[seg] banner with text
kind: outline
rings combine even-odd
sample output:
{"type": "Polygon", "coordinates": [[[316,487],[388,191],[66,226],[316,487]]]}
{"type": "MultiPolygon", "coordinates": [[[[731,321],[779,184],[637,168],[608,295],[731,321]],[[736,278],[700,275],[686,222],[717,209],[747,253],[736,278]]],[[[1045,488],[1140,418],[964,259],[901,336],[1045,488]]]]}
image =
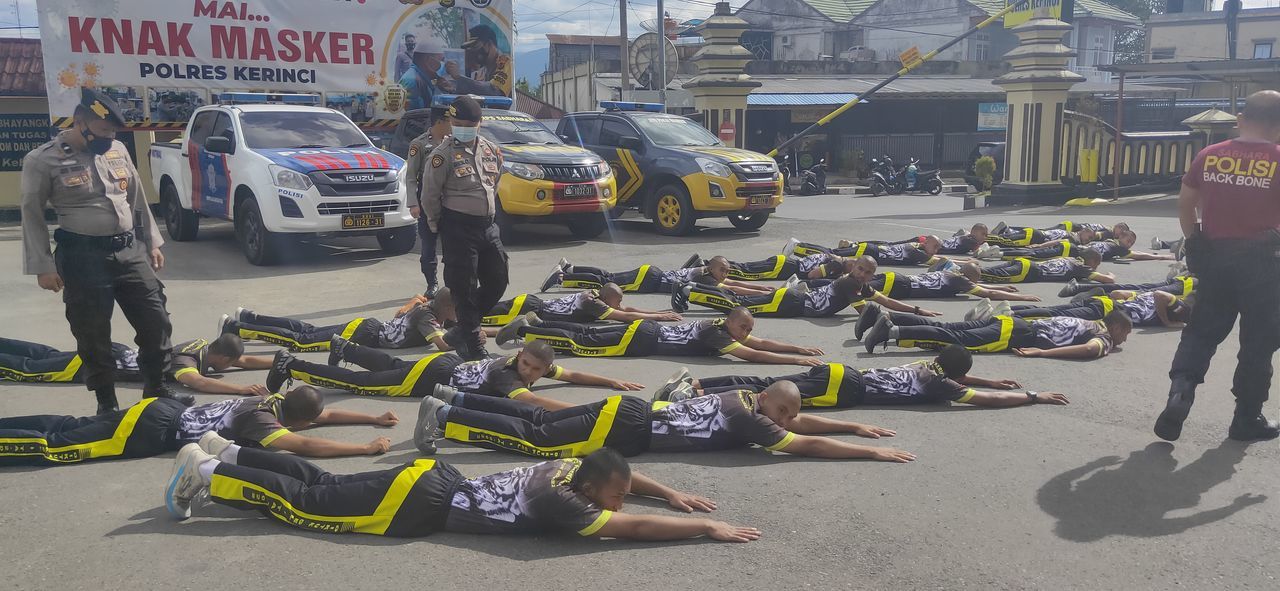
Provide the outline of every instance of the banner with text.
{"type": "MultiPolygon", "coordinates": [[[[1020,25],[1034,18],[1050,18],[1069,22],[1073,21],[1074,0],[1028,0],[1020,7],[1007,14],[1004,18],[1004,27],[1010,28],[1020,25]]],[[[1006,0],[1006,6],[1014,4],[1016,0],[1006,0]]]]}
{"type": "Polygon", "coordinates": [[[55,125],[68,126],[83,87],[98,87],[118,101],[132,129],[182,128],[194,109],[214,101],[224,92],[306,93],[320,95],[322,105],[339,110],[364,127],[389,126],[407,110],[428,107],[434,94],[512,95],[512,0],[257,0],[250,2],[203,0],[38,0],[43,54],[51,113],[55,125]]]}

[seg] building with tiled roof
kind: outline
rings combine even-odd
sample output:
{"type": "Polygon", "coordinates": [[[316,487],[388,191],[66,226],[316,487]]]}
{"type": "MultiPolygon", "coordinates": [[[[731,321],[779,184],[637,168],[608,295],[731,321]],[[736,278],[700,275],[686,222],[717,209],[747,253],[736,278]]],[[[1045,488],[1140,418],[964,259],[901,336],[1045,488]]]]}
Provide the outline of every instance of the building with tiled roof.
{"type": "Polygon", "coordinates": [[[0,38],[0,209],[18,208],[22,159],[27,152],[45,142],[49,136],[49,120],[44,70],[39,39],[0,38]]]}
{"type": "Polygon", "coordinates": [[[45,82],[40,43],[39,39],[0,38],[0,96],[45,96],[45,82]]]}

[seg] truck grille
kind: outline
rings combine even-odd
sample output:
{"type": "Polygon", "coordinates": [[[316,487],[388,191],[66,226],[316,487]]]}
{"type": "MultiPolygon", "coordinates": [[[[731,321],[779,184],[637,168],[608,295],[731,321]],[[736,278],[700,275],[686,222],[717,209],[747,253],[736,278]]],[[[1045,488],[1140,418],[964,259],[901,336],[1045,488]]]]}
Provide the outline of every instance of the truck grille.
{"type": "Polygon", "coordinates": [[[336,171],[316,171],[309,174],[319,193],[323,196],[340,196],[345,197],[379,195],[384,195],[398,192],[397,182],[391,179],[392,171],[373,169],[353,169],[336,171]],[[360,177],[360,180],[348,180],[349,177],[360,177]]]}
{"type": "Polygon", "coordinates": [[[320,203],[317,208],[319,215],[329,215],[352,214],[388,212],[396,212],[399,208],[399,202],[395,200],[377,200],[373,201],[339,202],[320,203]]]}
{"type": "Polygon", "coordinates": [[[765,162],[758,162],[754,163],[734,163],[732,167],[740,179],[747,182],[770,182],[776,180],[776,168],[772,164],[765,162]]]}
{"type": "Polygon", "coordinates": [[[777,185],[772,181],[766,183],[754,183],[738,188],[736,194],[741,197],[745,197],[765,195],[776,195],[779,191],[777,185]]]}
{"type": "Polygon", "coordinates": [[[573,183],[590,181],[596,179],[598,175],[597,167],[594,165],[588,166],[566,165],[544,165],[543,168],[546,179],[555,182],[573,183]]]}

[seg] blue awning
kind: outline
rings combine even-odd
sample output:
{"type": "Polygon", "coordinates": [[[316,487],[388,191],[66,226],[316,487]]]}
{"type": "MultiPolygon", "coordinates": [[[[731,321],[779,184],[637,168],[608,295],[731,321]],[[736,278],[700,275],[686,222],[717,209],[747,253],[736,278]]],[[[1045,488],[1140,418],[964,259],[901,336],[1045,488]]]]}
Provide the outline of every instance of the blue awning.
{"type": "Polygon", "coordinates": [[[748,106],[835,106],[842,105],[854,99],[857,95],[853,93],[753,93],[748,95],[748,106]]]}

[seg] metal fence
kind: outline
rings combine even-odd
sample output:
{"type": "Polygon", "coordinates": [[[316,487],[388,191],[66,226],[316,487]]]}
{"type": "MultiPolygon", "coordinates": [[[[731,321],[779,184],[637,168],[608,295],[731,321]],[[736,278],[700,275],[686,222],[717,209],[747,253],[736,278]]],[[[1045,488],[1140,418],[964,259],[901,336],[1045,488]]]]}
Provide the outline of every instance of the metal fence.
{"type": "Polygon", "coordinates": [[[844,154],[851,155],[861,151],[867,160],[887,153],[897,162],[905,163],[909,157],[919,158],[927,166],[937,165],[944,167],[965,165],[969,154],[976,144],[983,141],[1005,141],[1005,132],[957,132],[941,134],[926,133],[918,134],[850,135],[843,136],[840,147],[844,154]]]}

